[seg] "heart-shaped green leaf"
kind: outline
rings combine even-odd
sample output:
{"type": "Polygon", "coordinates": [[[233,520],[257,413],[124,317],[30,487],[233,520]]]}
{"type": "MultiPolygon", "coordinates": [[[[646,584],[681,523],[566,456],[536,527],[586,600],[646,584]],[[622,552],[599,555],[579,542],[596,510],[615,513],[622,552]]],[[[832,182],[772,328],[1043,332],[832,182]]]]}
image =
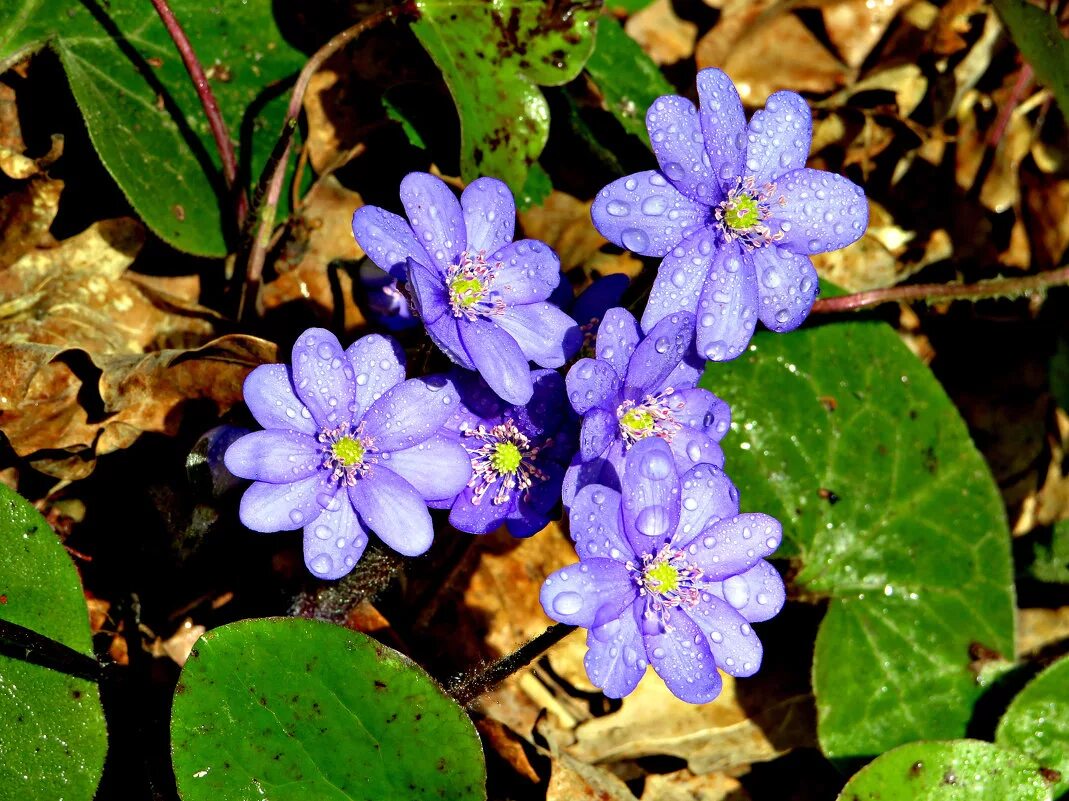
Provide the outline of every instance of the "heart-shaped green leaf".
{"type": "Polygon", "coordinates": [[[485,798],[485,769],[480,741],[468,716],[420,668],[399,653],[359,633],[326,623],[292,618],[242,621],[210,631],[198,641],[181,675],[173,707],[172,728],[173,763],[180,793],[185,801],[226,801],[266,797],[274,801],[306,801],[313,798],[346,801],[445,799],[476,801],[485,798]]]}
{"type": "Polygon", "coordinates": [[[1048,775],[1053,780],[1056,797],[1069,790],[1069,658],[1062,658],[1030,682],[1012,701],[1001,719],[996,735],[996,743],[1023,752],[1049,770],[1048,775]]]}
{"type": "MultiPolygon", "coordinates": [[[[69,801],[89,801],[94,797],[101,774],[108,742],[98,687],[94,682],[36,664],[0,655],[0,799],[65,799],[69,801]]],[[[4,485],[0,486],[0,619],[27,628],[87,656],[93,656],[87,608],[78,574],[60,541],[33,506],[4,485]]]]}
{"type": "MultiPolygon", "coordinates": [[[[236,225],[233,200],[225,196],[217,152],[205,115],[179,54],[151,3],[140,0],[7,0],[0,15],[0,72],[47,44],[58,53],[93,142],[102,162],[150,228],[171,245],[194,254],[219,257],[227,254],[226,231],[236,225]]],[[[278,82],[298,72],[306,57],[284,40],[274,20],[271,0],[221,0],[207,5],[199,0],[172,0],[171,6],[211,78],[212,88],[233,139],[241,142],[241,156],[253,181],[260,174],[280,131],[287,99],[278,82]]]]}
{"type": "Polygon", "coordinates": [[[559,86],[578,76],[593,48],[597,10],[577,3],[547,3],[542,0],[420,0],[420,18],[412,28],[438,66],[457,106],[461,128],[461,173],[466,182],[485,174],[505,181],[515,194],[523,188],[528,170],[541,153],[547,140],[550,122],[548,105],[538,86],[559,86]]]}
{"type": "Polygon", "coordinates": [[[1014,601],[1009,536],[999,493],[961,418],[929,370],[910,353],[887,326],[877,323],[845,323],[800,330],[789,335],[758,334],[749,350],[731,364],[710,364],[702,383],[732,404],[734,429],[725,440],[726,469],[740,488],[744,509],[767,512],[783,521],[785,538],[779,556],[795,558],[799,571],[793,580],[804,595],[831,601],[817,638],[813,679],[818,709],[818,734],[825,753],[832,757],[871,757],[908,740],[963,737],[981,687],[972,668],[977,655],[997,652],[1010,659],[1013,653],[1014,601]]]}

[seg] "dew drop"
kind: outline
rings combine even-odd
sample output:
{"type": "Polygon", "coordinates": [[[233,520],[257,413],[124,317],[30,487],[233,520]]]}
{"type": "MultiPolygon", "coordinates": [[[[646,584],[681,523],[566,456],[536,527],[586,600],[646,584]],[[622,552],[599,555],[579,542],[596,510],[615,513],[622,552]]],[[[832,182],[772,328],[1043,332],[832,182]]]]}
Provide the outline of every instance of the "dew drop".
{"type": "Polygon", "coordinates": [[[557,614],[568,616],[573,615],[579,611],[583,605],[583,598],[578,592],[561,592],[552,602],[553,609],[557,614]]]}

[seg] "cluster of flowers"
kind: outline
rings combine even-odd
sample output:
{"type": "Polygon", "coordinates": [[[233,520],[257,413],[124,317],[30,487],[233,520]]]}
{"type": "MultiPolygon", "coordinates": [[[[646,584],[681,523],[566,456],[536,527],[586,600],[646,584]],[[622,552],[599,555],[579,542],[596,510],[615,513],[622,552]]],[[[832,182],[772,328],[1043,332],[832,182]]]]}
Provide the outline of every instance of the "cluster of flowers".
{"type": "Polygon", "coordinates": [[[262,430],[232,443],[224,458],[232,473],[255,481],[243,496],[239,516],[250,529],[265,532],[303,528],[306,566],[320,578],[341,578],[359,561],[371,533],[402,555],[424,554],[434,538],[430,509],[448,509],[449,522],[460,531],[483,534],[504,524],[514,536],[531,536],[553,519],[562,500],[580,561],[546,578],[540,600],[550,618],[589,629],[586,667],[591,680],[611,697],[627,695],[651,664],[676,696],[690,702],[707,702],[721,691],[719,669],[738,677],[758,669],[763,650],[750,625],[776,615],[784,601],[784,582],[765,559],[781,543],[781,524],[764,514],[740,514],[737,490],[725,473],[720,441],[730,428],[728,404],[697,385],[704,362],[732,359],[745,349],[758,319],[771,331],[792,331],[806,318],[819,287],[809,254],[843,247],[862,235],[868,208],[861,190],[842,177],[804,167],[812,135],[809,108],[796,93],[776,92],[747,124],[738,94],[724,72],[709,68],[698,75],[699,109],[681,96],[660,97],[646,118],[659,168],[624,177],[601,190],[592,208],[593,223],[609,240],[634,252],[663,258],[641,321],[616,305],[627,283],[619,277],[603,280],[574,302],[553,249],[535,240],[513,241],[516,208],[506,185],[490,177],[476,180],[457,198],[445,183],[428,174],[409,174],[399,190],[408,220],[372,205],[356,210],[352,226],[357,241],[387,276],[381,299],[406,320],[409,301],[431,340],[457,367],[447,374],[406,379],[403,354],[392,338],[370,333],[344,350],[331,332],[312,328],[294,344],[292,364],[259,366],[247,379],[244,398],[262,430]]]}

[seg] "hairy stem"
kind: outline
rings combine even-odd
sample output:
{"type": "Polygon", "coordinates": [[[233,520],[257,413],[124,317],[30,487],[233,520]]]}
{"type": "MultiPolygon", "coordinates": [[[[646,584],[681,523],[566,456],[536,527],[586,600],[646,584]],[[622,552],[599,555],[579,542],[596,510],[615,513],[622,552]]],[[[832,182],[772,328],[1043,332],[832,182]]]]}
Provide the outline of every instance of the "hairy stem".
{"type": "Polygon", "coordinates": [[[1069,265],[1058,269],[1024,277],[985,280],[972,284],[928,284],[908,285],[865,291],[837,297],[818,299],[811,310],[813,314],[856,311],[892,302],[974,300],[1025,295],[1052,287],[1069,284],[1069,265]]]}
{"type": "Polygon", "coordinates": [[[150,0],[174,43],[191,78],[209,124],[222,165],[223,176],[228,192],[235,195],[237,224],[241,226],[246,214],[246,200],[244,192],[236,188],[237,174],[237,160],[233,144],[204,70],[184,30],[166,0],[150,0]]]}
{"type": "Polygon", "coordinates": [[[577,628],[569,624],[557,623],[516,650],[480,668],[475,669],[455,678],[448,686],[447,691],[460,705],[467,705],[478,697],[526,666],[577,628]]]}
{"type": "Polygon", "coordinates": [[[415,13],[415,4],[409,0],[374,14],[334,36],[313,55],[300,72],[293,90],[276,153],[281,147],[281,156],[270,166],[261,180],[261,186],[266,187],[263,193],[262,204],[253,209],[249,225],[255,229],[245,270],[245,282],[239,307],[239,318],[251,313],[260,314],[259,294],[264,264],[274,224],[279,199],[292,146],[292,137],[295,132],[304,97],[312,77],[329,58],[367,31],[390,19],[406,14],[415,13]]]}

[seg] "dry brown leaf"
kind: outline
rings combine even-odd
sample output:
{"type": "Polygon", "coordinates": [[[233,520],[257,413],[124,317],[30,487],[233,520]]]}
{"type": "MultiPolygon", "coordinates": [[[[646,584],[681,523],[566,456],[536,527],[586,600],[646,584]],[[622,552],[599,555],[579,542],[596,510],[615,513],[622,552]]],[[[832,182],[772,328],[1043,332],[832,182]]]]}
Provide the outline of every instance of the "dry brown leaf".
{"type": "Polygon", "coordinates": [[[840,0],[823,6],[823,17],[828,37],[838,50],[847,65],[856,69],[866,60],[900,10],[913,0],[840,0]]]}
{"type": "Polygon", "coordinates": [[[207,631],[205,626],[193,623],[192,619],[186,618],[171,637],[166,640],[157,637],[150,643],[143,646],[148,653],[157,658],[169,658],[180,666],[185,664],[195,643],[207,631]]]}
{"type": "Polygon", "coordinates": [[[1030,236],[1035,266],[1048,269],[1061,265],[1069,244],[1069,180],[1050,175],[1036,174],[1026,169],[1021,175],[1021,192],[1024,205],[1023,222],[1030,236]]]}
{"type": "Polygon", "coordinates": [[[738,780],[721,773],[712,773],[704,775],[695,775],[687,770],[664,774],[651,774],[647,777],[641,801],[749,801],[749,797],[738,780]]]}
{"type": "Polygon", "coordinates": [[[782,89],[823,93],[838,89],[846,83],[852,72],[823,46],[799,18],[791,13],[765,12],[764,3],[746,4],[738,13],[725,13],[715,26],[697,43],[695,54],[698,68],[720,67],[732,78],[744,103],[751,106],[761,105],[772,92],[782,89]]]}
{"type": "Polygon", "coordinates": [[[654,62],[661,65],[671,64],[691,56],[694,52],[698,29],[694,23],[682,20],[676,14],[672,6],[671,0],[656,0],[648,6],[632,15],[625,24],[625,29],[630,36],[637,41],[654,62]]]}
{"type": "Polygon", "coordinates": [[[577,799],[590,799],[590,801],[638,801],[625,783],[607,770],[576,759],[565,753],[552,757],[552,771],[546,794],[546,801],[577,801],[577,799]]]}
{"type": "Polygon", "coordinates": [[[35,177],[17,189],[0,197],[0,269],[8,266],[24,255],[40,247],[49,247],[55,244],[55,240],[48,231],[58,211],[59,199],[63,189],[63,182],[39,177],[35,177]]]}
{"type": "Polygon", "coordinates": [[[1016,652],[1021,656],[1033,654],[1054,643],[1069,639],[1069,605],[1054,609],[1042,608],[1026,608],[1018,610],[1016,636],[1016,652]]]}

